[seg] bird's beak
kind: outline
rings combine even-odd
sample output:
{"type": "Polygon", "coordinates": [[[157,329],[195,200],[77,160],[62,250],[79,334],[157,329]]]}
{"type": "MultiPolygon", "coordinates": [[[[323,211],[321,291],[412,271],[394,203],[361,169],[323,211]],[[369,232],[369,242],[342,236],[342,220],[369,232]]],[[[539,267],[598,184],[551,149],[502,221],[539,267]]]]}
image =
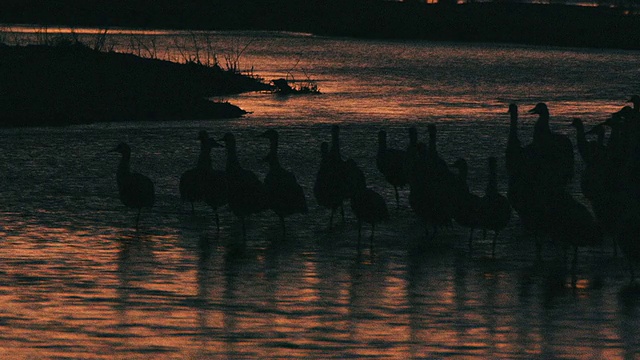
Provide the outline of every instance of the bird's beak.
{"type": "Polygon", "coordinates": [[[538,114],[538,110],[535,106],[534,108],[529,110],[528,113],[533,114],[538,114]]]}

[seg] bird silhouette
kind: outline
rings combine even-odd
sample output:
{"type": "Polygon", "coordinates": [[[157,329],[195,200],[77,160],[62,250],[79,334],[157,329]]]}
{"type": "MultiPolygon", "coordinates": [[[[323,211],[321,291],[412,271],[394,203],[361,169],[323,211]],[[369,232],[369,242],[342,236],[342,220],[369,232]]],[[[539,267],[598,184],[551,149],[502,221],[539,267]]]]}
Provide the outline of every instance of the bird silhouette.
{"type": "Polygon", "coordinates": [[[549,186],[545,171],[541,171],[543,161],[537,147],[532,144],[523,147],[518,135],[518,108],[516,104],[509,104],[510,123],[509,134],[505,154],[505,164],[508,176],[508,186],[507,197],[512,207],[517,213],[524,228],[533,233],[537,247],[537,256],[541,257],[541,247],[540,236],[545,234],[547,224],[544,219],[545,209],[545,200],[541,195],[545,195],[549,186]]]}
{"type": "Polygon", "coordinates": [[[262,212],[268,208],[268,194],[264,185],[253,172],[242,168],[237,157],[236,140],[235,136],[231,133],[226,133],[223,138],[227,152],[227,157],[226,170],[228,185],[228,201],[229,207],[233,214],[240,219],[242,226],[242,231],[243,239],[246,240],[246,217],[250,215],[262,212]]]}
{"type": "Polygon", "coordinates": [[[604,126],[600,123],[587,132],[584,131],[584,125],[580,119],[575,118],[571,124],[578,130],[576,134],[578,151],[584,163],[584,168],[581,177],[581,189],[585,197],[591,201],[603,191],[607,191],[610,186],[610,174],[605,174],[610,170],[606,155],[604,143],[604,126]],[[586,136],[591,134],[597,134],[597,141],[588,141],[586,136]]]}
{"type": "Polygon", "coordinates": [[[535,127],[533,143],[523,148],[517,138],[517,106],[510,104],[511,121],[509,138],[506,151],[507,171],[509,175],[509,183],[508,198],[513,207],[518,213],[524,225],[536,233],[537,253],[540,258],[540,244],[537,237],[540,233],[546,235],[558,245],[574,248],[574,257],[571,269],[574,275],[577,261],[578,247],[599,245],[602,241],[602,231],[587,207],[575,199],[564,187],[573,170],[568,164],[573,162],[573,151],[570,140],[561,135],[552,134],[548,127],[549,114],[546,105],[539,103],[531,112],[541,115],[535,127]],[[569,145],[572,149],[569,156],[569,145]],[[554,178],[554,173],[560,175],[554,178]]]}
{"type": "Polygon", "coordinates": [[[344,209],[343,204],[348,195],[348,191],[346,183],[346,164],[340,153],[339,132],[339,128],[336,124],[331,126],[331,145],[325,142],[321,143],[321,159],[314,185],[314,197],[319,205],[331,210],[329,228],[332,228],[335,211],[339,208],[344,222],[344,209]]]}
{"type": "MultiPolygon", "coordinates": [[[[203,198],[204,202],[211,207],[215,214],[216,228],[217,232],[220,232],[219,215],[218,209],[228,203],[228,180],[226,172],[222,170],[214,169],[209,164],[209,168],[204,172],[203,181],[204,185],[203,198]]],[[[217,145],[214,147],[223,147],[210,139],[210,140],[217,145]]]]}
{"type": "Polygon", "coordinates": [[[596,150],[590,162],[586,163],[581,180],[581,189],[584,195],[589,201],[598,222],[604,232],[613,236],[614,256],[617,256],[616,235],[623,224],[623,219],[627,214],[625,201],[620,201],[625,195],[623,170],[626,156],[623,150],[623,136],[621,130],[623,125],[621,119],[612,118],[603,123],[595,126],[585,134],[596,133],[598,137],[596,150]],[[604,146],[605,124],[612,129],[608,144],[604,146]]]}
{"type": "Polygon", "coordinates": [[[534,126],[533,143],[537,150],[541,161],[539,170],[544,171],[544,175],[550,186],[562,186],[568,184],[572,178],[574,173],[574,154],[573,145],[568,136],[551,131],[549,124],[550,116],[547,105],[543,103],[539,103],[533,108],[529,112],[533,114],[538,114],[539,117],[534,126]]]}
{"type": "Polygon", "coordinates": [[[334,174],[334,170],[329,157],[329,142],[321,142],[321,158],[313,189],[314,196],[318,204],[331,210],[329,229],[332,227],[333,217],[336,209],[342,205],[342,195],[335,175],[334,174]]]}
{"type": "Polygon", "coordinates": [[[198,159],[197,166],[184,172],[181,176],[179,186],[182,201],[187,201],[191,203],[192,214],[195,212],[193,203],[203,201],[211,207],[215,213],[216,227],[219,232],[219,221],[218,208],[227,203],[227,184],[226,175],[224,171],[213,169],[210,152],[212,148],[222,148],[223,146],[208,136],[208,133],[204,130],[200,130],[198,137],[200,144],[200,153],[198,159]]]}
{"type": "Polygon", "coordinates": [[[120,153],[122,155],[117,172],[117,182],[120,199],[126,207],[137,209],[136,222],[136,231],[138,228],[141,210],[144,206],[150,208],[154,205],[155,197],[154,184],[148,177],[141,174],[130,171],[130,164],[131,150],[128,144],[121,142],[111,151],[120,153]]]}
{"type": "Polygon", "coordinates": [[[597,149],[595,147],[595,143],[591,143],[587,140],[584,125],[580,118],[574,118],[570,126],[576,128],[576,142],[579,153],[583,161],[587,164],[591,162],[594,155],[594,153],[597,149]]]}
{"type": "Polygon", "coordinates": [[[560,190],[545,197],[546,202],[545,211],[545,220],[547,223],[547,235],[557,244],[566,247],[573,247],[574,251],[574,255],[571,269],[573,276],[575,274],[578,252],[578,247],[592,247],[601,246],[603,239],[603,233],[601,228],[587,207],[577,200],[565,190],[560,190]]]}
{"type": "Polygon", "coordinates": [[[397,208],[399,208],[399,200],[398,187],[402,187],[406,185],[408,181],[405,166],[407,154],[406,151],[387,147],[387,134],[385,130],[380,130],[378,134],[378,150],[376,158],[376,164],[379,171],[383,174],[386,181],[394,187],[397,208]]]}
{"type": "Polygon", "coordinates": [[[192,213],[195,213],[194,203],[203,200],[203,183],[202,178],[203,168],[206,168],[207,158],[209,158],[209,166],[211,166],[210,155],[210,149],[207,132],[203,130],[199,132],[198,140],[200,141],[200,151],[196,167],[187,170],[180,176],[179,189],[182,202],[190,202],[192,213]]]}
{"type": "Polygon", "coordinates": [[[353,159],[346,160],[346,168],[351,206],[353,212],[358,222],[358,249],[360,249],[362,223],[369,223],[372,227],[370,238],[370,246],[373,246],[373,241],[375,229],[375,225],[383,221],[388,220],[389,215],[386,203],[383,197],[378,193],[371,189],[366,187],[366,180],[362,171],[357,165],[353,159]]]}
{"type": "Polygon", "coordinates": [[[269,165],[269,171],[264,180],[264,185],[268,194],[268,202],[269,206],[279,217],[284,237],[286,232],[284,217],[298,213],[307,213],[308,211],[306,200],[302,187],[299,185],[295,176],[292,172],[285,170],[280,164],[278,156],[278,131],[270,129],[258,136],[266,138],[270,141],[270,150],[268,154],[264,159],[269,165]]]}
{"type": "Polygon", "coordinates": [[[410,186],[409,203],[416,215],[425,222],[425,233],[427,238],[434,239],[440,226],[451,225],[455,210],[455,189],[456,177],[448,168],[447,163],[438,155],[436,140],[436,126],[430,123],[428,126],[429,136],[428,148],[419,142],[417,154],[410,179],[410,186]],[[429,237],[429,225],[433,231],[429,237]]]}
{"type": "Polygon", "coordinates": [[[480,197],[470,192],[467,179],[468,175],[468,166],[467,161],[462,158],[458,158],[452,166],[454,168],[458,170],[458,172],[455,183],[455,187],[453,195],[454,206],[453,219],[460,225],[469,228],[469,247],[471,248],[474,232],[480,225],[480,197]]]}
{"type": "Polygon", "coordinates": [[[495,251],[496,241],[499,234],[509,223],[511,216],[511,207],[507,198],[503,195],[499,193],[497,183],[497,159],[494,157],[489,157],[489,173],[487,185],[484,196],[480,199],[479,212],[479,223],[485,236],[487,230],[494,231],[494,236],[492,242],[492,256],[495,256],[495,251]]]}
{"type": "Polygon", "coordinates": [[[433,230],[432,238],[436,236],[437,232],[440,227],[450,225],[453,218],[455,203],[454,199],[455,195],[455,174],[452,173],[444,159],[440,157],[437,148],[437,137],[436,126],[433,124],[428,124],[429,142],[426,154],[426,199],[424,199],[429,209],[427,213],[427,222],[433,225],[433,230]]]}

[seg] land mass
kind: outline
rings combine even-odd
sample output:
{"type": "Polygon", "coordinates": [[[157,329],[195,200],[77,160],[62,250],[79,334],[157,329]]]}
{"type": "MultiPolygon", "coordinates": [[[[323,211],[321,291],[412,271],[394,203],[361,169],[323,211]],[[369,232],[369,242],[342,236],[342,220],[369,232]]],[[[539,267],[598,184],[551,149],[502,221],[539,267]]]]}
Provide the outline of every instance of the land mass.
{"type": "Polygon", "coordinates": [[[270,90],[270,86],[259,79],[215,66],[206,66],[196,63],[181,64],[162,60],[144,58],[129,54],[94,50],[80,43],[66,42],[54,46],[46,45],[12,46],[0,44],[0,126],[47,126],[137,120],[169,120],[235,118],[244,115],[245,111],[230,103],[209,101],[209,97],[229,95],[249,91],[270,90]]]}
{"type": "Polygon", "coordinates": [[[469,0],[457,5],[457,0],[440,0],[435,4],[414,0],[397,1],[371,0],[196,0],[187,1],[167,0],[145,1],[125,0],[70,0],[62,1],[4,0],[0,17],[0,22],[68,26],[121,27],[216,30],[272,30],[305,32],[322,35],[380,38],[401,38],[456,41],[504,42],[525,44],[607,48],[640,49],[640,18],[636,2],[620,0],[596,0],[591,4],[600,6],[577,6],[561,4],[561,0],[549,0],[547,4],[514,2],[506,0],[476,2],[469,0]]]}

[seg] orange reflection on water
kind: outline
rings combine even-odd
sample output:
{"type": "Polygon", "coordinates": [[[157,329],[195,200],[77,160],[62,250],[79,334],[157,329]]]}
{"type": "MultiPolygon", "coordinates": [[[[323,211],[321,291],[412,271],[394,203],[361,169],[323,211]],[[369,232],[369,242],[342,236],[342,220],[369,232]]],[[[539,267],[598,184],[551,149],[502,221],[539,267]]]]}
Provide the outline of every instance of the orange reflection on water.
{"type": "Polygon", "coordinates": [[[31,33],[36,34],[75,34],[96,35],[105,33],[123,35],[164,35],[177,33],[174,31],[153,29],[132,29],[107,27],[103,28],[85,28],[49,26],[16,25],[0,25],[0,32],[7,33],[22,33],[27,34],[31,33]]]}

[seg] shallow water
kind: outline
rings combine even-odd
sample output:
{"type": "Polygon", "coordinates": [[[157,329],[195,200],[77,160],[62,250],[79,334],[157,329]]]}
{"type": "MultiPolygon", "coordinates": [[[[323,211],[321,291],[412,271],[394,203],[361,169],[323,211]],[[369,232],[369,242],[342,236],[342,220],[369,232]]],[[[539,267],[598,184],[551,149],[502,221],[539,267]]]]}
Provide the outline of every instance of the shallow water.
{"type": "MultiPolygon", "coordinates": [[[[450,162],[461,156],[470,161],[470,188],[480,196],[486,184],[487,156],[499,156],[500,191],[506,191],[503,157],[508,129],[507,104],[516,100],[524,111],[539,101],[548,101],[557,131],[574,134],[566,125],[575,114],[583,117],[588,127],[621,107],[638,86],[639,52],[554,49],[512,46],[367,41],[319,38],[297,34],[244,33],[211,34],[220,46],[250,43],[242,58],[264,77],[284,76],[296,56],[309,75],[317,80],[323,95],[283,98],[262,92],[225,98],[254,113],[236,120],[84,125],[69,128],[0,129],[0,215],[2,219],[0,258],[0,352],[3,358],[377,358],[638,358],[640,350],[640,294],[630,286],[623,259],[614,257],[610,246],[580,251],[576,284],[573,288],[561,250],[548,243],[541,260],[536,260],[533,238],[522,230],[516,216],[499,238],[495,258],[491,257],[491,240],[477,233],[472,250],[467,247],[468,231],[456,225],[442,231],[433,242],[424,241],[424,227],[407,206],[408,189],[401,190],[401,209],[393,205],[393,192],[375,168],[376,131],[386,128],[391,146],[406,147],[407,126],[418,125],[421,139],[426,138],[426,123],[437,123],[440,152],[450,162]],[[249,218],[247,243],[242,242],[240,224],[227,209],[221,209],[221,232],[216,233],[212,210],[198,205],[194,217],[178,197],[179,174],[195,165],[198,150],[197,131],[204,129],[217,138],[229,130],[237,134],[240,163],[264,177],[268,167],[258,160],[269,150],[267,142],[255,136],[271,126],[280,132],[282,164],[295,172],[306,193],[311,212],[287,219],[288,238],[282,239],[276,215],[266,212],[249,218]],[[328,231],[329,212],[317,206],[311,192],[319,159],[319,142],[328,140],[331,123],[341,124],[342,154],[355,159],[366,173],[369,186],[383,194],[390,206],[391,220],[377,227],[372,247],[356,248],[357,227],[348,205],[345,220],[328,231]],[[134,229],[135,213],[120,204],[114,179],[119,155],[109,152],[121,140],[132,145],[132,168],[153,178],[157,195],[156,207],[143,213],[139,232],[134,229]]],[[[521,138],[529,138],[535,117],[522,114],[521,138]]],[[[224,150],[213,149],[214,167],[224,167],[224,150]]]]}

